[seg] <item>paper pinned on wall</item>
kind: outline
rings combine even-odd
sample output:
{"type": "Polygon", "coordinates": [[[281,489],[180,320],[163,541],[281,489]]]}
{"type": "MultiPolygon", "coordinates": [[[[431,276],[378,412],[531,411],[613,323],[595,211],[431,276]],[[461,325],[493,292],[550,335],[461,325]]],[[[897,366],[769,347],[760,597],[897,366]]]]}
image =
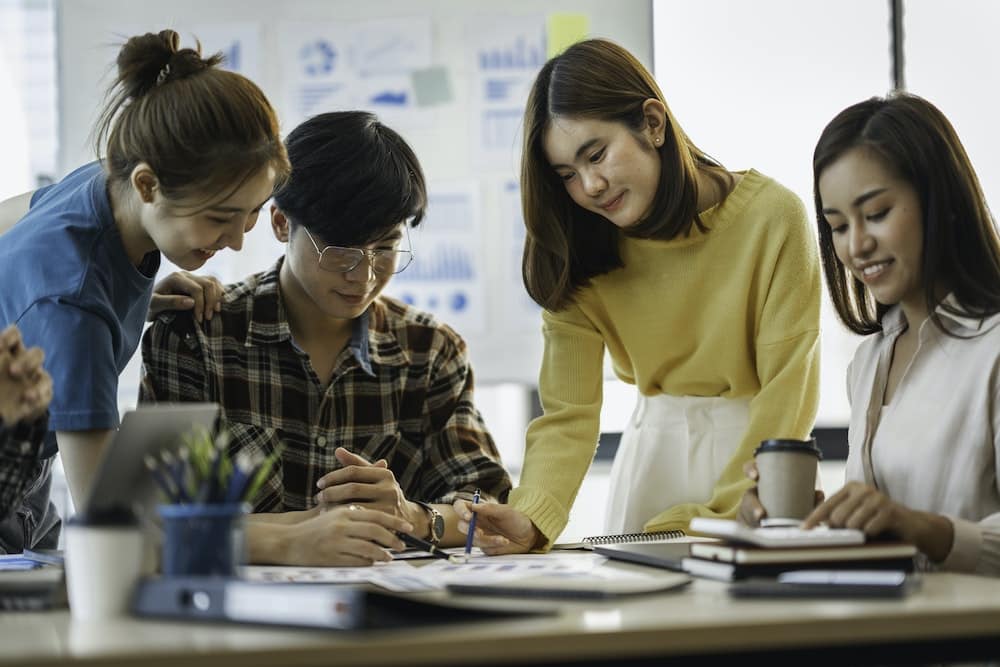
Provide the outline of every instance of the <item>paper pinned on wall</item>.
{"type": "Polygon", "coordinates": [[[589,15],[577,13],[555,13],[548,16],[546,21],[547,31],[547,57],[551,58],[557,55],[573,44],[589,36],[589,15]]]}
{"type": "Polygon", "coordinates": [[[243,75],[255,81],[259,80],[260,44],[260,24],[249,22],[234,22],[230,23],[192,24],[190,32],[199,40],[204,55],[220,53],[224,56],[223,68],[243,75]]]}
{"type": "Polygon", "coordinates": [[[283,123],[292,128],[306,118],[324,112],[349,109],[365,109],[375,113],[390,126],[426,126],[433,119],[417,108],[412,71],[431,67],[431,21],[424,17],[409,17],[355,22],[283,22],[278,27],[283,81],[281,102],[283,123]]]}
{"type": "Polygon", "coordinates": [[[518,170],[522,123],[525,106],[532,83],[545,60],[545,22],[542,16],[505,17],[488,23],[478,20],[466,22],[467,58],[474,74],[471,80],[470,109],[470,162],[481,171],[502,171],[513,176],[518,170]]]}
{"type": "Polygon", "coordinates": [[[502,183],[499,194],[501,219],[504,241],[500,247],[506,254],[506,259],[502,264],[504,272],[504,284],[513,287],[504,291],[503,314],[500,326],[505,329],[516,332],[537,332],[541,330],[541,308],[531,298],[523,287],[521,263],[526,234],[521,205],[519,182],[512,179],[502,183]]]}
{"type": "Polygon", "coordinates": [[[485,272],[485,248],[482,242],[481,211],[479,189],[474,182],[464,181],[445,184],[432,184],[428,189],[427,215],[418,227],[410,231],[414,259],[408,268],[395,276],[385,289],[385,293],[421,310],[433,313],[467,339],[486,330],[487,318],[485,272]]]}

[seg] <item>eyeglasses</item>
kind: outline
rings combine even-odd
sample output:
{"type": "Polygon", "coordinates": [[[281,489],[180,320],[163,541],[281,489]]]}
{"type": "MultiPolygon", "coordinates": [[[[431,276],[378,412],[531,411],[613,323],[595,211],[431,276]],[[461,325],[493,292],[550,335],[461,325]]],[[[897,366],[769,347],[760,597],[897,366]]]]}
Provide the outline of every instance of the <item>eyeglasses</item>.
{"type": "Polygon", "coordinates": [[[313,237],[304,226],[303,229],[309,238],[319,256],[319,264],[320,268],[327,271],[344,273],[353,271],[366,257],[369,261],[372,269],[376,274],[397,274],[406,269],[412,261],[413,257],[409,237],[408,230],[404,224],[408,250],[390,249],[368,249],[333,246],[326,246],[321,250],[313,237]]]}

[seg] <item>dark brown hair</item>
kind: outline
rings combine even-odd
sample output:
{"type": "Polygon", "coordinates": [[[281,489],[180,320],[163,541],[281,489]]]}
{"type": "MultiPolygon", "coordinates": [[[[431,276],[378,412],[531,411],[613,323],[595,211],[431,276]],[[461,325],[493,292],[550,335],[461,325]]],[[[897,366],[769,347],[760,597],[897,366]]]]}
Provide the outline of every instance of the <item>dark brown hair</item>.
{"type": "Polygon", "coordinates": [[[637,237],[669,239],[690,233],[692,225],[705,232],[697,213],[698,190],[696,173],[705,168],[723,187],[730,184],[729,174],[690,141],[667,107],[662,93],[649,71],[627,50],[608,40],[592,39],[575,44],[543,65],[531,89],[524,117],[524,138],[521,171],[522,204],[526,233],[521,270],[528,294],[542,307],[556,311],[568,305],[577,291],[588,284],[591,278],[623,266],[618,243],[622,233],[637,237]],[[667,111],[663,146],[657,149],[662,163],[661,178],[650,216],[623,231],[600,215],[585,210],[574,203],[544,154],[543,137],[554,117],[621,122],[637,135],[647,124],[643,104],[651,98],[662,102],[667,111]]]}
{"type": "Polygon", "coordinates": [[[855,333],[868,334],[881,331],[882,317],[892,304],[878,304],[870,292],[836,257],[830,227],[825,218],[818,184],[823,171],[853,147],[868,148],[917,191],[922,213],[923,246],[922,285],[928,310],[934,323],[947,334],[936,313],[941,286],[953,293],[960,307],[944,306],[957,315],[981,317],[1000,312],[1000,238],[973,167],[951,123],[933,104],[915,95],[898,93],[886,98],[874,98],[852,105],[838,114],[822,132],[813,155],[814,197],[822,261],[830,296],[842,322],[855,333]]]}
{"type": "Polygon", "coordinates": [[[295,223],[300,224],[328,244],[344,246],[364,245],[380,239],[403,223],[416,227],[424,217],[427,201],[425,178],[416,156],[407,142],[396,132],[380,122],[374,114],[363,111],[340,111],[317,115],[303,122],[288,135],[285,142],[292,165],[291,175],[275,194],[275,204],[295,223]]]}
{"type": "Polygon", "coordinates": [[[199,48],[179,48],[179,35],[171,30],[131,37],[121,48],[117,58],[117,75],[108,92],[108,100],[93,133],[98,157],[106,147],[106,168],[112,188],[127,188],[133,168],[141,162],[147,162],[157,177],[160,190],[168,200],[196,199],[204,206],[216,199],[222,199],[263,168],[274,167],[279,184],[290,170],[275,111],[257,85],[241,75],[219,68],[221,53],[203,59],[199,48]]]}

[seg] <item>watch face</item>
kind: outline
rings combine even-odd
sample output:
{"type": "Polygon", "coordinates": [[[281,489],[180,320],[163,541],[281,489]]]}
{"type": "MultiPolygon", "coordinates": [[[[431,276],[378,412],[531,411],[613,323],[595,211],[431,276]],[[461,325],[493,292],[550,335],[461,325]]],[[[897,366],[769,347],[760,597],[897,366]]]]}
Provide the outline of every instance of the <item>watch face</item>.
{"type": "Polygon", "coordinates": [[[431,519],[432,539],[435,543],[443,537],[445,528],[445,524],[443,516],[439,512],[434,511],[431,519]]]}

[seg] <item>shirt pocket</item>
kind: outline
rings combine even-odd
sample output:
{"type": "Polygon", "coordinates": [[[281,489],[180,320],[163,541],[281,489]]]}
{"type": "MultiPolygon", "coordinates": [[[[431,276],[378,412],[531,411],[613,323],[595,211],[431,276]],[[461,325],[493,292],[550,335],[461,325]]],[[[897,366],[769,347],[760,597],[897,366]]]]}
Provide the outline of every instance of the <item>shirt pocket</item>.
{"type": "MultiPolygon", "coordinates": [[[[274,454],[280,441],[277,429],[240,422],[228,421],[226,425],[230,438],[228,449],[229,459],[235,464],[238,454],[240,457],[249,456],[256,464],[255,469],[274,454]]],[[[284,484],[283,480],[284,464],[280,455],[272,464],[265,479],[253,498],[247,498],[247,502],[251,504],[254,512],[269,512],[283,509],[284,484]]]]}

